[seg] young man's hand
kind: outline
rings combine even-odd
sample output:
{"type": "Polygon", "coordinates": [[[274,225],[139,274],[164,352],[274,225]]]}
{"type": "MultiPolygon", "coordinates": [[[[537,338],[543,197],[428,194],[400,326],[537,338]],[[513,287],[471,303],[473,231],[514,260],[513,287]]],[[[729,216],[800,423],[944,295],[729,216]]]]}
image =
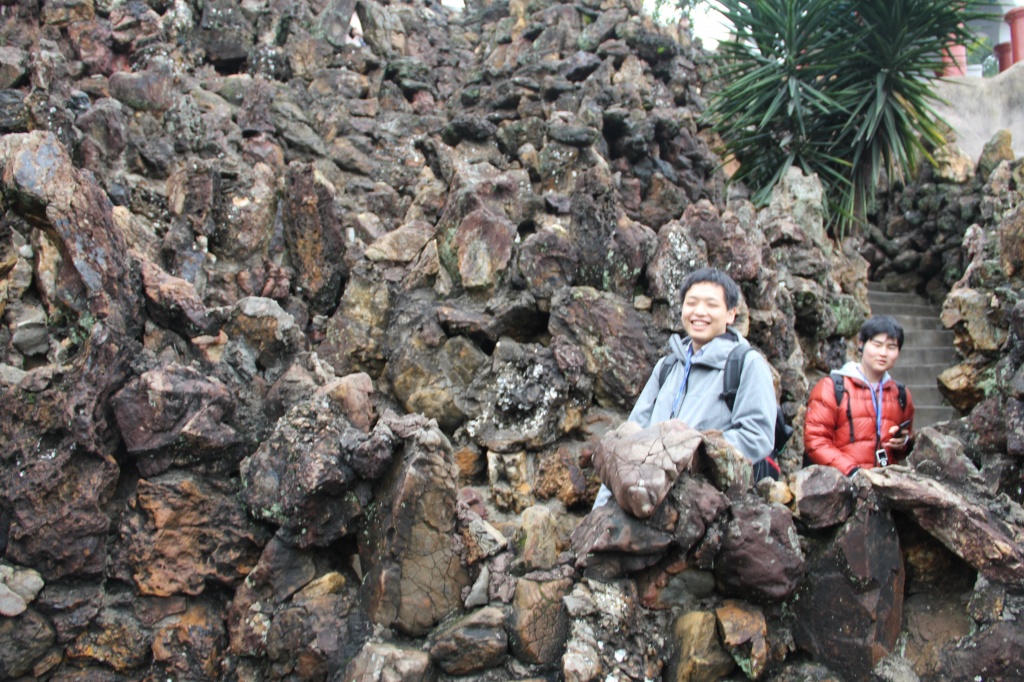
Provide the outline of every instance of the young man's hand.
{"type": "Polygon", "coordinates": [[[898,426],[894,425],[889,429],[890,439],[882,444],[887,448],[902,449],[906,447],[909,441],[909,435],[898,426]]]}

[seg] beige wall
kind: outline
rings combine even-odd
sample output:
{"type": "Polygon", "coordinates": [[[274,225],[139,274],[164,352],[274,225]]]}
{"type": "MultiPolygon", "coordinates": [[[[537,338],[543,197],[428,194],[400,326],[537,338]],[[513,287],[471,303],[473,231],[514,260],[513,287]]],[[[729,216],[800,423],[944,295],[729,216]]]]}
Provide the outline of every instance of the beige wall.
{"type": "Polygon", "coordinates": [[[936,111],[956,130],[958,137],[958,146],[977,162],[984,146],[999,129],[1007,129],[1011,133],[1014,152],[1017,157],[1024,156],[1024,62],[1019,62],[1008,70],[989,79],[969,77],[952,78],[945,82],[934,82],[936,93],[949,103],[935,106],[936,111]]]}

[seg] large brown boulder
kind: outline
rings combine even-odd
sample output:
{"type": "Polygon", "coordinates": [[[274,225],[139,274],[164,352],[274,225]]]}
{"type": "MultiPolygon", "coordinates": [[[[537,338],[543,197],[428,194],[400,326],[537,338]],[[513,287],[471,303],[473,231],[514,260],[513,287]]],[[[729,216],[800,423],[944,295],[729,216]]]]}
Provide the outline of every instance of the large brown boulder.
{"type": "Polygon", "coordinates": [[[795,616],[794,641],[817,660],[856,679],[864,679],[879,660],[893,650],[900,634],[905,573],[898,535],[890,513],[878,504],[878,498],[860,499],[856,511],[834,536],[812,550],[806,575],[792,603],[795,616]]]}
{"type": "MultiPolygon", "coordinates": [[[[579,355],[566,348],[551,349],[538,344],[520,344],[509,338],[502,338],[495,346],[488,365],[482,365],[467,390],[456,396],[455,401],[471,418],[467,423],[467,430],[473,440],[492,451],[506,453],[528,448],[534,450],[552,444],[578,428],[590,396],[588,383],[574,370],[579,355]]],[[[473,368],[464,362],[463,371],[473,368]]]]}
{"type": "Polygon", "coordinates": [[[149,479],[141,479],[133,496],[133,508],[122,518],[119,531],[125,539],[115,560],[117,575],[133,582],[140,594],[166,597],[177,594],[198,595],[206,589],[208,583],[229,587],[237,587],[254,566],[270,533],[249,518],[235,490],[227,490],[184,472],[172,472],[149,479]]]}
{"type": "Polygon", "coordinates": [[[314,396],[292,407],[277,423],[274,430],[252,455],[241,461],[240,472],[243,486],[240,497],[254,517],[278,526],[278,536],[300,547],[325,546],[353,532],[371,500],[373,481],[383,475],[392,459],[397,438],[385,422],[378,422],[372,431],[360,400],[342,389],[344,381],[327,385],[314,396]]]}
{"type": "Polygon", "coordinates": [[[645,429],[632,422],[625,422],[601,440],[594,455],[594,465],[603,482],[608,486],[619,505],[627,512],[641,519],[650,517],[666,497],[679,475],[693,466],[696,453],[703,441],[701,434],[678,420],[668,420],[645,429]]]}
{"type": "Polygon", "coordinates": [[[1024,579],[1024,551],[1021,540],[1024,535],[1019,519],[1024,518],[1019,506],[1008,499],[1002,509],[986,503],[986,494],[976,489],[959,491],[938,481],[902,467],[888,467],[864,471],[879,496],[886,499],[892,508],[909,514],[919,525],[989,579],[1012,585],[1020,585],[1024,579]]]}
{"type": "Polygon", "coordinates": [[[336,189],[309,164],[294,163],[289,166],[286,177],[287,188],[282,205],[285,229],[284,237],[292,253],[292,259],[297,271],[296,284],[301,287],[313,311],[324,313],[334,309],[341,294],[343,281],[347,274],[344,257],[346,247],[341,218],[334,200],[336,189]]]}
{"type": "Polygon", "coordinates": [[[4,500],[11,510],[8,523],[6,557],[20,565],[35,567],[47,580],[72,575],[100,575],[104,572],[107,555],[107,535],[111,521],[102,508],[112,497],[120,469],[112,456],[105,457],[81,451],[74,440],[65,435],[52,434],[30,445],[11,442],[1,470],[3,478],[4,500]]]}
{"type": "Polygon", "coordinates": [[[217,458],[240,442],[240,437],[226,422],[234,410],[234,397],[229,389],[217,379],[210,379],[190,366],[171,365],[146,372],[134,378],[111,399],[128,452],[139,458],[141,472],[145,476],[152,476],[167,470],[173,462],[194,463],[200,460],[217,458]]]}
{"type": "Polygon", "coordinates": [[[65,148],[53,134],[39,131],[28,134],[0,136],[0,188],[6,196],[6,203],[18,206],[19,210],[38,223],[61,247],[64,263],[54,289],[54,303],[65,307],[79,318],[90,316],[89,324],[99,319],[116,333],[133,337],[141,328],[141,300],[137,272],[133,271],[124,234],[114,220],[110,199],[89,174],[76,169],[65,148]]]}
{"type": "Polygon", "coordinates": [[[560,290],[552,299],[549,329],[553,336],[561,336],[582,350],[586,359],[585,372],[594,377],[595,399],[603,406],[629,409],[644,386],[657,359],[657,349],[649,339],[650,330],[644,318],[622,298],[588,287],[576,287],[560,290]]]}
{"type": "Polygon", "coordinates": [[[739,596],[755,602],[781,601],[793,593],[799,585],[806,572],[806,564],[791,513],[783,505],[762,503],[758,498],[746,497],[732,504],[730,518],[722,523],[723,531],[721,547],[715,559],[714,572],[720,588],[725,594],[739,596]]]}
{"type": "Polygon", "coordinates": [[[399,416],[388,411],[381,419],[394,435],[397,455],[391,468],[379,485],[376,509],[359,541],[360,556],[365,572],[362,590],[371,620],[414,636],[422,636],[448,615],[462,610],[461,590],[471,583],[460,556],[460,543],[456,526],[456,510],[458,471],[448,439],[433,422],[417,415],[399,416]]]}

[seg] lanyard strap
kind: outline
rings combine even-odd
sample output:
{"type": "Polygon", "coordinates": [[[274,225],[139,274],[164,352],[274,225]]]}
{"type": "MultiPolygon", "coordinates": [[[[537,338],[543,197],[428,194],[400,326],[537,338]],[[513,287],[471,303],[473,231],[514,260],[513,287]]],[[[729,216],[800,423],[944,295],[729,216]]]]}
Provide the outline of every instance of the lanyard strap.
{"type": "Polygon", "coordinates": [[[689,373],[692,366],[693,355],[694,356],[692,344],[687,346],[686,352],[684,355],[684,373],[683,378],[672,407],[671,416],[673,419],[677,416],[681,403],[683,397],[686,391],[689,373]]]}
{"type": "Polygon", "coordinates": [[[882,423],[882,389],[884,377],[879,382],[877,388],[877,394],[871,383],[863,372],[859,366],[858,371],[868,384],[870,395],[871,393],[872,403],[875,410],[876,424],[876,449],[882,441],[881,435],[882,423]]]}

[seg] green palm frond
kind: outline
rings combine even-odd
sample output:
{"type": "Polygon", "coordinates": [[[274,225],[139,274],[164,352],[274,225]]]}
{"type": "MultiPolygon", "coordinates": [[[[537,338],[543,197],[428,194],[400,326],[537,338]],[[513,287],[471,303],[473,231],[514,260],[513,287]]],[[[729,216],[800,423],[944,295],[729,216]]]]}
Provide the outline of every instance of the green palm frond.
{"type": "Polygon", "coordinates": [[[734,37],[719,44],[720,73],[724,86],[712,95],[704,119],[724,140],[724,152],[741,162],[734,179],[751,185],[755,201],[766,202],[774,186],[792,164],[819,175],[826,189],[833,228],[839,236],[863,215],[861,208],[873,198],[880,170],[895,176],[913,172],[918,159],[932,160],[928,150],[943,143],[940,121],[932,105],[938,100],[930,84],[943,66],[942,56],[951,42],[968,43],[975,39],[967,24],[986,15],[976,10],[982,3],[971,0],[714,0],[717,8],[734,27],[734,37]]]}

